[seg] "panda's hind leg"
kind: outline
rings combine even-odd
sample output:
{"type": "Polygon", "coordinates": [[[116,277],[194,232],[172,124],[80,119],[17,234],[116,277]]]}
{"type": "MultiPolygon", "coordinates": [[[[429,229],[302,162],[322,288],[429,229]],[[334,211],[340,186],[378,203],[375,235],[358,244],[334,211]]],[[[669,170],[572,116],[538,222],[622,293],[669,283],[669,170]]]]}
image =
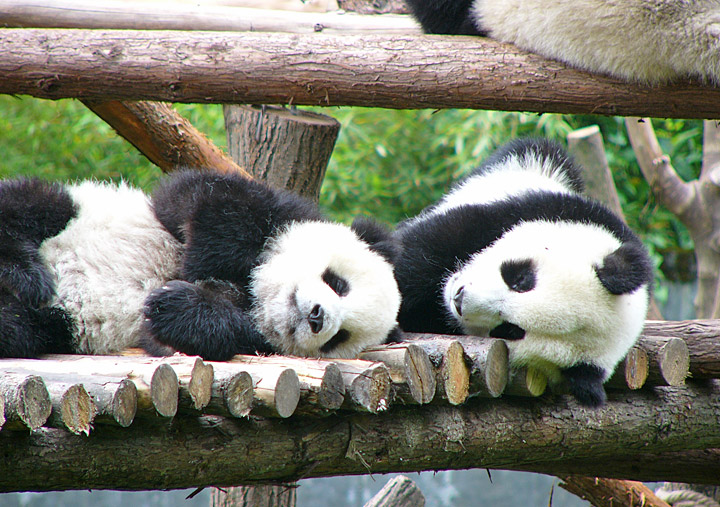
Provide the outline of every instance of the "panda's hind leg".
{"type": "Polygon", "coordinates": [[[581,405],[592,407],[598,407],[603,405],[606,400],[606,394],[603,386],[603,382],[605,377],[605,372],[601,367],[586,363],[581,363],[572,367],[561,370],[563,376],[567,379],[570,392],[581,405]]]}
{"type": "Polygon", "coordinates": [[[72,349],[71,321],[62,309],[50,307],[35,308],[21,301],[14,295],[5,290],[0,289],[0,357],[36,358],[42,354],[51,353],[71,353],[72,349]]]}
{"type": "Polygon", "coordinates": [[[157,355],[167,354],[173,350],[192,355],[199,355],[205,359],[221,361],[230,359],[235,354],[271,353],[272,351],[254,325],[250,317],[240,304],[244,299],[244,295],[228,282],[209,280],[192,283],[174,280],[151,293],[146,300],[144,308],[145,322],[144,329],[145,335],[141,343],[147,352],[157,355]]]}

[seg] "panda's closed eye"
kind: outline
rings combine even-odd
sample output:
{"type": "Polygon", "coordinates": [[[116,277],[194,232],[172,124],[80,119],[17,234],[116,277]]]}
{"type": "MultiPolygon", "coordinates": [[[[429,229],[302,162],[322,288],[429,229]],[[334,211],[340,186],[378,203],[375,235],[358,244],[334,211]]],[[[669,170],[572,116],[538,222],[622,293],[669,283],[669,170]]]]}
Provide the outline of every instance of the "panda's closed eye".
{"type": "Polygon", "coordinates": [[[350,285],[348,281],[337,274],[328,267],[322,274],[322,278],[323,282],[327,284],[338,296],[343,297],[348,295],[350,291],[350,285]]]}
{"type": "Polygon", "coordinates": [[[536,284],[536,269],[533,261],[529,259],[523,260],[513,260],[503,262],[500,269],[503,280],[510,289],[516,292],[527,292],[535,288],[536,284]]]}

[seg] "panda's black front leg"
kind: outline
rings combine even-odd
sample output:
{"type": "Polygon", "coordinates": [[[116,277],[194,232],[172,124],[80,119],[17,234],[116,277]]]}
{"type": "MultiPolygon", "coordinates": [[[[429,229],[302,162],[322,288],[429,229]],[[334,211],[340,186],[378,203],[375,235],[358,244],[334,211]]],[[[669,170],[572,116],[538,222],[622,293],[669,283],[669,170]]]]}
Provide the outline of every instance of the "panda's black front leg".
{"type": "Polygon", "coordinates": [[[253,324],[249,314],[237,304],[244,296],[229,283],[211,280],[193,283],[175,280],[154,291],[148,297],[144,306],[146,336],[143,345],[148,352],[156,354],[160,348],[152,340],[189,355],[198,355],[208,360],[227,360],[236,354],[268,353],[272,351],[253,324]]]}
{"type": "Polygon", "coordinates": [[[32,307],[36,308],[50,300],[54,294],[55,288],[54,282],[50,273],[44,265],[37,250],[30,242],[9,244],[0,246],[0,285],[13,293],[19,300],[32,307]]]}
{"type": "Polygon", "coordinates": [[[570,392],[580,404],[590,407],[600,407],[606,402],[606,394],[603,385],[603,381],[605,377],[605,372],[601,367],[586,363],[581,363],[574,366],[560,371],[568,381],[569,388],[570,392]]]}

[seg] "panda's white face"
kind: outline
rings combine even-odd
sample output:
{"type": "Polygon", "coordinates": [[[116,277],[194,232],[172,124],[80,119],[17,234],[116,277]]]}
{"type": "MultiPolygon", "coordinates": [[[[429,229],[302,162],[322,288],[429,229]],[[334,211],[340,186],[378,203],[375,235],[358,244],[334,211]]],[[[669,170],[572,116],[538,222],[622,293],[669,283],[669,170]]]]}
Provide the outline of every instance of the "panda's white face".
{"type": "Polygon", "coordinates": [[[301,222],[292,225],[268,243],[261,263],[252,273],[251,290],[255,298],[253,317],[261,333],[282,353],[303,356],[334,357],[349,358],[355,356],[366,347],[382,343],[395,326],[400,303],[400,297],[391,266],[384,258],[369,249],[350,228],[343,225],[323,222],[301,222]]]}
{"type": "Polygon", "coordinates": [[[619,248],[620,242],[600,226],[573,223],[524,222],[510,230],[493,244],[474,256],[446,280],[443,297],[446,311],[468,334],[485,335],[500,332],[502,337],[510,338],[511,358],[516,365],[551,363],[560,367],[568,367],[580,361],[590,362],[611,371],[635,341],[644,323],[648,298],[646,289],[619,296],[610,294],[602,285],[594,269],[602,265],[604,257],[619,248]]]}

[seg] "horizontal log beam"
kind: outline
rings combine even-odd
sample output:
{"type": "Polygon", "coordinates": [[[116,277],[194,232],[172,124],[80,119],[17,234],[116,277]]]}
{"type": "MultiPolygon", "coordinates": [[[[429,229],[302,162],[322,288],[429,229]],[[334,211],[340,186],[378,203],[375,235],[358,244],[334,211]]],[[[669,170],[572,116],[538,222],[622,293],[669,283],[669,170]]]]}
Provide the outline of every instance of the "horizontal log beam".
{"type": "MultiPolygon", "coordinates": [[[[582,408],[570,399],[474,399],[462,406],[397,407],[383,414],[346,414],[295,422],[267,418],[227,419],[214,416],[176,419],[173,425],[133,425],[128,428],[98,426],[89,438],[76,436],[60,429],[40,428],[32,432],[1,432],[0,437],[0,491],[87,489],[112,489],[131,490],[223,486],[336,475],[475,468],[503,468],[537,470],[541,462],[545,473],[560,473],[571,462],[575,474],[593,475],[608,462],[625,461],[636,464],[635,473],[629,464],[623,475],[630,479],[663,480],[669,471],[679,480],[695,480],[699,477],[682,477],[683,469],[674,462],[655,463],[648,468],[632,459],[637,452],[646,455],[720,447],[720,385],[716,380],[702,384],[609,394],[609,404],[597,410],[582,408]]],[[[717,464],[705,467],[706,483],[720,476],[717,464]]]]}
{"type": "Polygon", "coordinates": [[[25,94],[46,99],[77,98],[88,100],[150,100],[193,103],[225,103],[370,106],[401,109],[428,108],[464,108],[583,114],[691,118],[720,118],[720,89],[684,82],[666,86],[645,87],[583,72],[520,50],[515,47],[479,37],[350,35],[313,34],[104,30],[1,29],[0,34],[0,93],[25,94]]]}

